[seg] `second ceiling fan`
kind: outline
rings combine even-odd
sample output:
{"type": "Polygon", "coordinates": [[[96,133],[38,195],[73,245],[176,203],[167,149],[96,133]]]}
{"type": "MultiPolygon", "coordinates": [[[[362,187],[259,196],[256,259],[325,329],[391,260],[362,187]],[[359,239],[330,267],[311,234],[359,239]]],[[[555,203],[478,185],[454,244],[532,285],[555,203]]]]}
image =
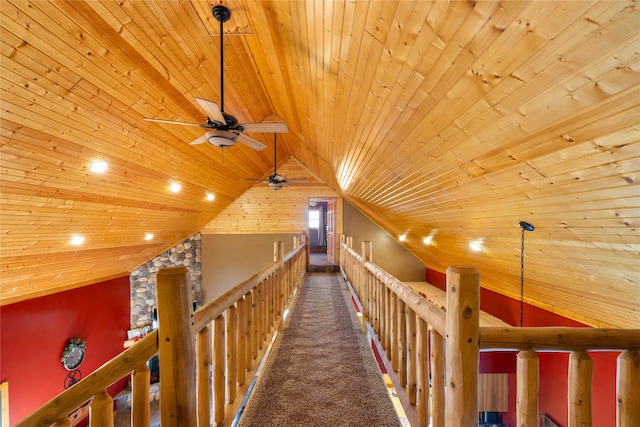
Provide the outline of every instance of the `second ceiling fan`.
{"type": "Polygon", "coordinates": [[[230,19],[231,13],[227,7],[222,5],[215,5],[212,10],[212,14],[220,23],[220,64],[221,98],[220,107],[214,102],[200,98],[196,98],[201,107],[207,115],[204,123],[195,123],[149,118],[143,120],[163,123],[194,126],[207,129],[206,133],[189,144],[194,145],[206,142],[221,148],[228,148],[239,142],[244,144],[255,150],[263,150],[266,145],[243,132],[256,132],[285,133],[289,131],[285,122],[239,123],[234,116],[224,111],[224,55],[223,24],[230,19]]]}
{"type": "Polygon", "coordinates": [[[247,180],[256,181],[260,181],[267,184],[271,188],[275,190],[281,189],[291,183],[307,183],[307,180],[288,180],[277,172],[277,146],[276,141],[277,135],[278,134],[274,133],[274,171],[266,180],[260,179],[247,178],[247,180]]]}

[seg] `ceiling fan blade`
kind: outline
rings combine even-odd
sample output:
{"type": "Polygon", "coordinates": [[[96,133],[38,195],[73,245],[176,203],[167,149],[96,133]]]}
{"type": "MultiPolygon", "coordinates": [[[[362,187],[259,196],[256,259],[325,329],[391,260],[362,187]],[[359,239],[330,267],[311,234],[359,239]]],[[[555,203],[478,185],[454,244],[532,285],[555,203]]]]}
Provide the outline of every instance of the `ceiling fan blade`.
{"type": "Polygon", "coordinates": [[[286,182],[289,183],[299,184],[308,183],[308,181],[306,180],[291,180],[287,179],[286,182]]]}
{"type": "Polygon", "coordinates": [[[205,134],[191,142],[190,145],[196,145],[201,144],[207,141],[206,136],[206,134],[205,134]]]}
{"type": "Polygon", "coordinates": [[[216,103],[200,98],[196,98],[200,105],[206,113],[208,117],[212,120],[225,124],[226,121],[220,109],[216,103]]]}
{"type": "Polygon", "coordinates": [[[288,133],[288,128],[285,122],[261,122],[259,123],[240,123],[245,132],[275,133],[288,133]]]}
{"type": "Polygon", "coordinates": [[[240,142],[257,151],[259,151],[267,147],[266,145],[254,138],[249,136],[242,133],[239,133],[236,141],[240,142]]]}
{"type": "Polygon", "coordinates": [[[144,118],[145,121],[157,122],[162,123],[172,124],[183,125],[193,126],[202,127],[202,125],[201,124],[186,122],[168,120],[158,119],[148,118],[144,118]]]}

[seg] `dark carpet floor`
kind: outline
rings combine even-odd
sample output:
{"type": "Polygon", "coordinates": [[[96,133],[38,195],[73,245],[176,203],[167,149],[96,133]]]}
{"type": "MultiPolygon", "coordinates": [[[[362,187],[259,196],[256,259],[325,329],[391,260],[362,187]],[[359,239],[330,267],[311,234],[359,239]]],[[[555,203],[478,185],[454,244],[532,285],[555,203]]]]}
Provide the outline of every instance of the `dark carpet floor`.
{"type": "Polygon", "coordinates": [[[367,427],[401,426],[365,335],[361,330],[359,321],[352,306],[351,299],[340,276],[336,274],[310,273],[293,307],[288,325],[279,337],[259,379],[240,420],[239,427],[311,426],[316,427],[332,426],[367,427]]]}

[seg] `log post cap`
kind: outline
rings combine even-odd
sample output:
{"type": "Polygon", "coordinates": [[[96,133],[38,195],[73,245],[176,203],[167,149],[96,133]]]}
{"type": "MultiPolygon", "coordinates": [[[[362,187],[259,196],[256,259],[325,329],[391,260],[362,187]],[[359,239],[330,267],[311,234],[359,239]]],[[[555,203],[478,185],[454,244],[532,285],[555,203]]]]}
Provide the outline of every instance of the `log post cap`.
{"type": "Polygon", "coordinates": [[[462,265],[458,266],[449,266],[447,269],[447,273],[452,272],[450,273],[467,274],[479,274],[478,270],[475,267],[471,266],[467,266],[462,265]]]}
{"type": "Polygon", "coordinates": [[[180,267],[169,267],[160,269],[156,274],[157,278],[158,277],[187,274],[188,270],[186,267],[182,266],[180,267]]]}

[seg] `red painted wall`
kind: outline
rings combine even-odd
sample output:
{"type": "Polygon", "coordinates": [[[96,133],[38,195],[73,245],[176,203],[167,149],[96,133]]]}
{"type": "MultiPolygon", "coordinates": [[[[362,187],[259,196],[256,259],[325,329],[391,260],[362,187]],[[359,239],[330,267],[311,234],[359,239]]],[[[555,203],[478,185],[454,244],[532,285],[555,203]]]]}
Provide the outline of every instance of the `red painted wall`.
{"type": "MultiPolygon", "coordinates": [[[[539,412],[546,414],[562,427],[568,425],[567,393],[568,389],[568,363],[569,353],[558,353],[538,352],[540,377],[539,400],[539,412]]],[[[618,352],[590,352],[594,367],[592,383],[592,404],[593,426],[616,426],[616,369],[618,352]]],[[[480,361],[480,373],[509,373],[509,412],[502,415],[502,422],[508,426],[515,426],[516,378],[515,373],[516,353],[482,353],[480,361]]],[[[520,302],[516,300],[481,287],[481,309],[512,325],[520,325],[520,302]]],[[[556,326],[585,327],[589,326],[525,303],[523,311],[523,326],[556,326]]],[[[426,281],[444,290],[446,289],[446,274],[426,269],[426,281]]]]}
{"type": "MultiPolygon", "coordinates": [[[[87,341],[86,357],[79,369],[84,377],[124,350],[123,345],[130,322],[130,296],[129,277],[116,279],[47,296],[0,307],[0,346],[0,381],[9,381],[9,393],[10,425],[16,423],[64,390],[64,382],[68,372],[61,363],[61,355],[70,338],[78,337],[87,341]]],[[[113,396],[124,388],[126,378],[109,387],[109,391],[113,396]]]]}

